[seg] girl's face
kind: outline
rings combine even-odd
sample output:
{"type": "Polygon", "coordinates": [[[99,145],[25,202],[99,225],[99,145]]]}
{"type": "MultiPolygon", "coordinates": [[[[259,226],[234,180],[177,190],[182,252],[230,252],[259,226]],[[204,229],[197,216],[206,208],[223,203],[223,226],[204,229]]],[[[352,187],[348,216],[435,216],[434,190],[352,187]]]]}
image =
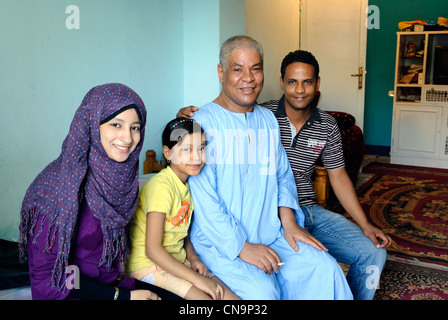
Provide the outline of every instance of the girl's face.
{"type": "Polygon", "coordinates": [[[108,156],[112,159],[118,162],[123,162],[127,160],[130,155],[136,148],[141,138],[140,133],[141,125],[136,111],[134,108],[130,108],[117,115],[116,117],[105,123],[100,126],[100,130],[101,142],[108,156]]]}
{"type": "Polygon", "coordinates": [[[206,157],[205,154],[205,140],[201,132],[194,132],[194,133],[185,135],[182,140],[170,149],[166,146],[163,147],[163,151],[166,158],[170,163],[171,168],[181,180],[185,183],[189,176],[199,174],[205,162],[206,157]]]}

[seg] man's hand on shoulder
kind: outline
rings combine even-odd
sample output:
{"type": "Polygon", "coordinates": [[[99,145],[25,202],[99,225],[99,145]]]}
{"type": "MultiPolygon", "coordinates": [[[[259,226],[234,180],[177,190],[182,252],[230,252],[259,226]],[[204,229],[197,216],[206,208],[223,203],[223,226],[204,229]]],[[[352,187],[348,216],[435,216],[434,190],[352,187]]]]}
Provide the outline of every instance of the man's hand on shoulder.
{"type": "Polygon", "coordinates": [[[200,109],[199,108],[195,106],[190,106],[182,108],[178,111],[176,117],[184,117],[189,118],[194,116],[194,112],[195,112],[200,109]]]}

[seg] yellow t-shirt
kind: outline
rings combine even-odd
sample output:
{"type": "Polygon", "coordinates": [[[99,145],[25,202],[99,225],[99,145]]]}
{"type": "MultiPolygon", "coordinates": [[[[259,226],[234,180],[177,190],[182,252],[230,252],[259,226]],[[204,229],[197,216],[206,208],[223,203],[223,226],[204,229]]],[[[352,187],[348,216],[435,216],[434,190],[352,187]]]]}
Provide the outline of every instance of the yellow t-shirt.
{"type": "Polygon", "coordinates": [[[186,258],[186,253],[184,247],[184,238],[187,236],[193,210],[193,206],[188,184],[184,184],[177,176],[169,166],[150,179],[140,192],[137,208],[133,218],[130,231],[131,237],[131,249],[127,268],[130,273],[155,265],[147,256],[145,251],[146,241],[146,217],[148,212],[161,212],[166,214],[164,229],[164,233],[162,245],[174,258],[183,263],[186,258]]]}

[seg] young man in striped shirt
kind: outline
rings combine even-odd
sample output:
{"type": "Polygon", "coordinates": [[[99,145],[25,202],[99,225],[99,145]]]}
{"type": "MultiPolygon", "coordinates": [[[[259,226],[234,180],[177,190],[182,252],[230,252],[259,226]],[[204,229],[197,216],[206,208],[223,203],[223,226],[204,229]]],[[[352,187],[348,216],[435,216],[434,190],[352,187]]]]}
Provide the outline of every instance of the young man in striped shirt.
{"type": "Polygon", "coordinates": [[[391,242],[390,238],[381,230],[369,223],[360,205],[353,185],[345,169],[341,137],[336,121],[333,117],[316,107],[315,94],[320,85],[319,66],[314,56],[306,51],[298,50],[288,54],[282,62],[280,83],[284,93],[280,100],[272,100],[262,104],[274,113],[279,123],[282,143],[288,156],[295,178],[301,208],[305,215],[305,228],[328,248],[330,253],[339,261],[350,265],[347,279],[355,299],[373,299],[386,258],[386,248],[391,242]],[[328,174],[334,192],[341,204],[356,222],[359,227],[349,221],[341,215],[324,209],[317,205],[312,180],[315,165],[320,155],[328,174]]]}

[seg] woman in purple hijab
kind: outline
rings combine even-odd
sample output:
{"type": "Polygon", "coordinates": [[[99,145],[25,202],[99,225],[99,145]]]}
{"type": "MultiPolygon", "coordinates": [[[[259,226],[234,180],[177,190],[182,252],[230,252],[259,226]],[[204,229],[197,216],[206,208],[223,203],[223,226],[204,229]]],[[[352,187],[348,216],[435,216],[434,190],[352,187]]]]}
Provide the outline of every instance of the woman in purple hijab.
{"type": "Polygon", "coordinates": [[[27,191],[22,205],[19,246],[22,258],[28,254],[32,299],[100,299],[104,300],[153,299],[177,299],[171,293],[123,276],[123,267],[128,255],[128,226],[136,207],[138,196],[138,181],[139,157],[143,142],[146,120],[146,111],[143,101],[133,90],[124,85],[114,83],[94,87],[85,96],[72,121],[69,132],[63,143],[61,154],[38,175],[27,191]]]}

